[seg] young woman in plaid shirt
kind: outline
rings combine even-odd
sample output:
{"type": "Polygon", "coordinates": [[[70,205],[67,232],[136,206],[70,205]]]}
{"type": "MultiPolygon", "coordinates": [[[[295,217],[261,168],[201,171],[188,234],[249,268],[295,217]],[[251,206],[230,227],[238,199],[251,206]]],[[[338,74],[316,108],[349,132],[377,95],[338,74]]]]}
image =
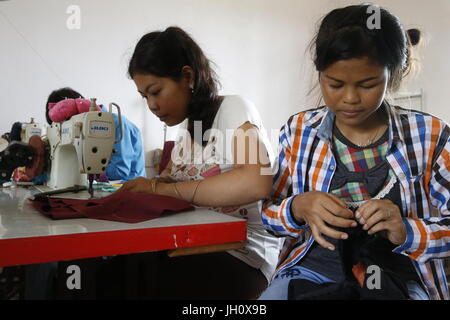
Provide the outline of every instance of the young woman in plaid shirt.
{"type": "Polygon", "coordinates": [[[450,221],[450,129],[446,123],[431,115],[390,105],[385,98],[386,93],[398,90],[401,80],[410,70],[412,38],[405,31],[397,18],[384,9],[367,5],[356,5],[330,11],[323,19],[314,43],[314,58],[325,106],[293,115],[280,132],[279,170],[275,176],[271,198],[264,202],[262,217],[265,226],[273,234],[287,239],[273,282],[259,299],[324,299],[328,298],[411,299],[449,299],[449,293],[442,260],[450,255],[450,221]],[[368,267],[375,265],[381,270],[381,286],[370,286],[367,281],[372,279],[368,267]],[[379,12],[379,28],[369,28],[368,21],[372,7],[379,12]]]}

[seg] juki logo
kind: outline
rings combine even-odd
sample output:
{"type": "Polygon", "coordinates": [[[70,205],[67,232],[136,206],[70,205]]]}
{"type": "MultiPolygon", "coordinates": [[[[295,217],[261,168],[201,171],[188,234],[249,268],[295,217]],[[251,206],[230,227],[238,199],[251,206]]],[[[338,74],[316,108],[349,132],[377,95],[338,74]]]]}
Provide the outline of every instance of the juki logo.
{"type": "Polygon", "coordinates": [[[91,129],[91,130],[96,131],[108,131],[109,129],[109,127],[100,126],[94,125],[96,126],[92,126],[91,129]]]}

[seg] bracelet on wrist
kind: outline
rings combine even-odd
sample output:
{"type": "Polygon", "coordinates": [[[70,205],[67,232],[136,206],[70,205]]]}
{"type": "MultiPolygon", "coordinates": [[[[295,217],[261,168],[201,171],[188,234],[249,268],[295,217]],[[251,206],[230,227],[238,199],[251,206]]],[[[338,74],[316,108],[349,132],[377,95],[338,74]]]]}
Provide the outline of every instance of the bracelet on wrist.
{"type": "Polygon", "coordinates": [[[176,194],[179,199],[184,200],[184,199],[181,195],[176,185],[177,185],[177,183],[173,183],[172,185],[174,190],[176,194]]]}

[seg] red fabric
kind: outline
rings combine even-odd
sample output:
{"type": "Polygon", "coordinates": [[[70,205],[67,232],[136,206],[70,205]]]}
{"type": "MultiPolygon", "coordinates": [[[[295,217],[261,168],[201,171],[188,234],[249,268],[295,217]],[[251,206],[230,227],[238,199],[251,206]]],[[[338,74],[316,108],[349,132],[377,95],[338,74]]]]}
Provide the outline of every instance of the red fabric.
{"type": "Polygon", "coordinates": [[[31,181],[30,177],[27,176],[25,172],[26,168],[24,167],[18,167],[20,168],[16,168],[13,172],[12,179],[17,182],[31,182],[31,181]]]}
{"type": "Polygon", "coordinates": [[[141,193],[136,193],[125,191],[118,191],[109,196],[99,199],[80,200],[74,199],[44,198],[39,198],[35,200],[31,200],[33,206],[41,213],[55,219],[88,218],[133,223],[141,222],[159,217],[163,213],[187,211],[195,209],[188,202],[167,196],[141,193]]]}
{"type": "Polygon", "coordinates": [[[30,137],[28,144],[34,149],[35,153],[33,160],[32,166],[26,168],[26,172],[25,173],[27,177],[31,180],[43,173],[45,165],[46,160],[45,155],[45,150],[46,146],[41,137],[37,135],[34,135],[30,137]]]}
{"type": "Polygon", "coordinates": [[[365,287],[364,286],[364,282],[366,273],[366,267],[360,261],[359,263],[353,266],[352,268],[352,272],[354,276],[358,282],[361,288],[365,287]]]}
{"type": "Polygon", "coordinates": [[[163,149],[161,161],[160,160],[159,175],[165,169],[170,160],[171,156],[172,149],[174,148],[175,141],[166,141],[164,144],[163,149]]]}

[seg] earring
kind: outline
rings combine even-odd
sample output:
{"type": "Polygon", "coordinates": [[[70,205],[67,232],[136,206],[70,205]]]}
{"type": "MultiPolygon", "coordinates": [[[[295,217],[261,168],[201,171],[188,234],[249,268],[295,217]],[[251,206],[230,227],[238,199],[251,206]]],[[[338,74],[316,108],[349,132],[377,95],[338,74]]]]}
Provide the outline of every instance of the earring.
{"type": "Polygon", "coordinates": [[[192,84],[190,84],[189,89],[190,87],[191,94],[195,93],[194,92],[194,85],[192,84]]]}

